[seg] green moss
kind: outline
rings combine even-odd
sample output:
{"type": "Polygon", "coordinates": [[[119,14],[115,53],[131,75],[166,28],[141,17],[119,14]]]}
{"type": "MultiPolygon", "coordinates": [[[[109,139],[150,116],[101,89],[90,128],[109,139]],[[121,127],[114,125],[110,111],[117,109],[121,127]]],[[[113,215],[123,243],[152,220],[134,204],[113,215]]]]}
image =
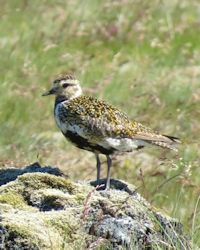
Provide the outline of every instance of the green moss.
{"type": "Polygon", "coordinates": [[[45,204],[46,209],[49,210],[53,209],[57,210],[62,209],[65,207],[73,207],[79,204],[77,202],[73,195],[66,196],[57,194],[47,194],[43,193],[41,199],[42,199],[41,203],[45,204]]]}
{"type": "Polygon", "coordinates": [[[66,215],[67,211],[66,212],[64,216],[63,216],[52,218],[51,218],[48,220],[46,220],[47,225],[51,227],[52,227],[58,231],[61,237],[62,239],[63,237],[63,250],[65,245],[65,247],[67,247],[71,246],[73,249],[77,249],[74,247],[78,245],[80,250],[80,246],[84,245],[83,249],[85,249],[86,245],[85,247],[86,238],[90,237],[81,229],[81,225],[79,220],[76,219],[80,218],[74,214],[73,213],[72,211],[68,212],[70,214],[66,215]]]}
{"type": "Polygon", "coordinates": [[[86,195],[80,193],[75,195],[75,199],[78,203],[79,204],[83,204],[84,200],[85,202],[86,196],[86,195]]]}
{"type": "Polygon", "coordinates": [[[29,188],[31,188],[35,190],[39,189],[48,188],[48,187],[57,189],[62,190],[66,190],[70,193],[72,193],[75,189],[75,185],[69,180],[62,177],[58,177],[50,174],[39,173],[36,173],[32,174],[25,174],[19,177],[18,178],[19,183],[21,183],[29,188]]]}
{"type": "Polygon", "coordinates": [[[141,199],[130,196],[125,192],[117,190],[111,190],[109,193],[105,192],[89,192],[89,190],[95,190],[91,187],[83,184],[77,184],[63,178],[40,173],[25,174],[9,184],[5,185],[0,188],[0,199],[1,204],[6,203],[12,205],[2,212],[2,220],[0,224],[0,229],[3,228],[5,235],[7,244],[14,244],[13,249],[24,249],[23,247],[28,245],[28,249],[33,249],[33,245],[41,249],[49,249],[50,246],[55,249],[84,249],[88,248],[103,249],[113,249],[108,247],[109,243],[102,241],[101,237],[106,237],[107,233],[111,235],[116,231],[115,224],[113,218],[133,218],[141,223],[147,222],[151,224],[154,232],[161,236],[164,231],[168,232],[168,223],[174,222],[169,218],[161,217],[151,210],[151,206],[145,204],[141,199]],[[101,228],[104,224],[99,224],[104,223],[108,230],[101,235],[101,228]],[[26,202],[33,211],[22,209],[26,206],[26,202]],[[53,239],[50,243],[49,236],[53,239]],[[13,209],[16,207],[21,209],[13,209]]]}
{"type": "Polygon", "coordinates": [[[22,237],[28,238],[33,236],[29,228],[20,224],[20,225],[13,224],[9,223],[9,225],[6,225],[6,227],[8,231],[16,234],[22,237]]]}
{"type": "Polygon", "coordinates": [[[71,194],[76,191],[76,185],[69,180],[62,177],[58,177],[50,174],[42,173],[28,173],[21,176],[19,176],[15,182],[12,182],[0,188],[0,203],[4,203],[9,204],[16,208],[23,208],[29,204],[33,203],[31,199],[35,199],[42,204],[37,204],[35,206],[45,204],[46,209],[58,209],[65,205],[69,206],[77,203],[76,196],[71,194]]]}
{"type": "Polygon", "coordinates": [[[9,245],[9,249],[32,249],[36,250],[40,248],[38,247],[39,243],[31,232],[26,226],[9,223],[8,225],[3,226],[3,230],[5,230],[6,231],[5,236],[5,241],[10,242],[9,245]]]}
{"type": "Polygon", "coordinates": [[[48,218],[46,221],[47,224],[52,226],[53,227],[58,230],[61,235],[65,235],[66,233],[69,235],[75,234],[78,229],[80,226],[78,223],[78,221],[75,214],[73,214],[73,211],[66,211],[64,215],[57,216],[55,217],[48,218]],[[66,215],[68,212],[68,216],[66,215]]]}
{"type": "Polygon", "coordinates": [[[6,192],[2,193],[4,194],[0,194],[0,203],[5,203],[11,205],[15,208],[23,208],[28,205],[27,204],[24,199],[22,195],[14,191],[10,191],[6,192]]]}

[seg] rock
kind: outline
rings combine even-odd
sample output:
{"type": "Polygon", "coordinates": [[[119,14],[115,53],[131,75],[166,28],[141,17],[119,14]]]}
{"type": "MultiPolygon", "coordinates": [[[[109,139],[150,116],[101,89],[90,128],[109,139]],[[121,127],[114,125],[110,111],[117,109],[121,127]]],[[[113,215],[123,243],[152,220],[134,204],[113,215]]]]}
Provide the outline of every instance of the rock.
{"type": "MultiPolygon", "coordinates": [[[[135,187],[126,183],[115,180],[110,181],[112,189],[109,191],[102,190],[102,184],[98,189],[86,183],[76,183],[65,177],[62,174],[58,169],[49,167],[41,167],[38,163],[23,169],[4,169],[0,170],[0,179],[2,184],[0,188],[0,249],[43,249],[70,249],[160,249],[190,249],[190,242],[183,232],[181,223],[159,212],[135,191],[135,187]]],[[[101,180],[103,184],[106,180],[101,180]]],[[[95,181],[90,184],[95,185],[95,181]]]]}
{"type": "Polygon", "coordinates": [[[46,166],[45,167],[41,167],[39,163],[37,163],[37,162],[23,168],[6,168],[1,169],[0,167],[0,185],[6,184],[8,182],[15,180],[18,176],[23,174],[25,173],[40,172],[52,174],[58,176],[64,176],[64,175],[58,168],[46,166]]]}

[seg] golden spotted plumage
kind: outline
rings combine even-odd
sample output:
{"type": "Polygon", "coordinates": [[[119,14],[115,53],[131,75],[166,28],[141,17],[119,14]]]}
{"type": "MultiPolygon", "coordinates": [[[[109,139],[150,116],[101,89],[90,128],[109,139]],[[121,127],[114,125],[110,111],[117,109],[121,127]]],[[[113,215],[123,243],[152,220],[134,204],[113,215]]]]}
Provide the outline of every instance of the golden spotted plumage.
{"type": "Polygon", "coordinates": [[[105,102],[89,96],[81,96],[71,100],[70,102],[65,102],[61,110],[61,114],[63,121],[69,121],[73,124],[74,123],[84,128],[85,132],[89,138],[92,142],[96,142],[103,137],[121,138],[129,138],[141,140],[163,147],[174,149],[173,142],[169,137],[161,135],[155,132],[149,128],[144,126],[140,123],[129,119],[127,115],[122,112],[118,109],[106,103],[105,102]]]}
{"type": "Polygon", "coordinates": [[[110,136],[120,138],[132,138],[139,132],[150,132],[151,130],[134,121],[129,120],[126,114],[123,113],[116,108],[104,102],[88,96],[81,96],[73,99],[69,102],[64,103],[63,107],[61,112],[65,113],[65,119],[69,120],[82,126],[90,130],[90,134],[95,133],[99,136],[110,136]]]}
{"type": "Polygon", "coordinates": [[[175,143],[179,141],[176,137],[168,136],[159,134],[137,122],[129,119],[128,116],[113,106],[106,103],[105,102],[89,96],[84,96],[79,82],[76,78],[70,75],[61,75],[53,81],[53,88],[43,95],[56,95],[55,107],[54,112],[56,122],[58,126],[67,139],[74,143],[77,147],[94,152],[97,160],[97,184],[99,183],[100,173],[100,163],[99,154],[104,154],[107,158],[108,169],[107,176],[106,188],[109,189],[110,183],[110,179],[111,155],[121,152],[129,152],[135,149],[138,149],[147,145],[147,144],[151,144],[175,150],[175,143]]]}

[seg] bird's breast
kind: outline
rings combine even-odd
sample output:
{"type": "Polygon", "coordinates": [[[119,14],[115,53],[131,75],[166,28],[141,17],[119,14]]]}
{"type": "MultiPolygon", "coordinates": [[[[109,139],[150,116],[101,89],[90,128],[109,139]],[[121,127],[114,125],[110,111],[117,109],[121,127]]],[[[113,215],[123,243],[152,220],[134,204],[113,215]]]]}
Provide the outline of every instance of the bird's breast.
{"type": "Polygon", "coordinates": [[[54,109],[54,115],[56,123],[58,127],[58,129],[59,127],[64,134],[67,130],[67,115],[65,112],[65,117],[62,110],[62,104],[57,104],[54,109]]]}
{"type": "Polygon", "coordinates": [[[84,135],[84,130],[80,123],[79,125],[72,116],[70,112],[65,108],[66,109],[63,109],[62,104],[57,104],[54,111],[55,120],[57,125],[60,129],[64,135],[66,135],[68,131],[79,135],[82,136],[84,135]]]}

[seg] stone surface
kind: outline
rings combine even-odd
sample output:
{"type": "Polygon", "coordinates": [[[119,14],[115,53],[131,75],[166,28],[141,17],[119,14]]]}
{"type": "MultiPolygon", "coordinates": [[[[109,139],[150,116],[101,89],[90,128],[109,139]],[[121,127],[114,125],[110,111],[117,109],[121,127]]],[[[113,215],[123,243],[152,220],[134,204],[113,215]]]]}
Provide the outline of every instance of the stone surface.
{"type": "MultiPolygon", "coordinates": [[[[115,180],[111,180],[111,191],[105,191],[101,185],[98,189],[86,183],[76,183],[65,177],[57,168],[47,167],[42,167],[38,164],[34,164],[23,169],[0,169],[0,178],[1,182],[0,191],[0,249],[64,249],[68,250],[73,249],[190,249],[190,242],[184,234],[182,230],[182,225],[175,219],[171,218],[152,208],[150,204],[136,192],[134,186],[115,180]]],[[[90,183],[95,186],[95,182],[90,183]]],[[[104,179],[101,184],[105,183],[104,179]]]]}

